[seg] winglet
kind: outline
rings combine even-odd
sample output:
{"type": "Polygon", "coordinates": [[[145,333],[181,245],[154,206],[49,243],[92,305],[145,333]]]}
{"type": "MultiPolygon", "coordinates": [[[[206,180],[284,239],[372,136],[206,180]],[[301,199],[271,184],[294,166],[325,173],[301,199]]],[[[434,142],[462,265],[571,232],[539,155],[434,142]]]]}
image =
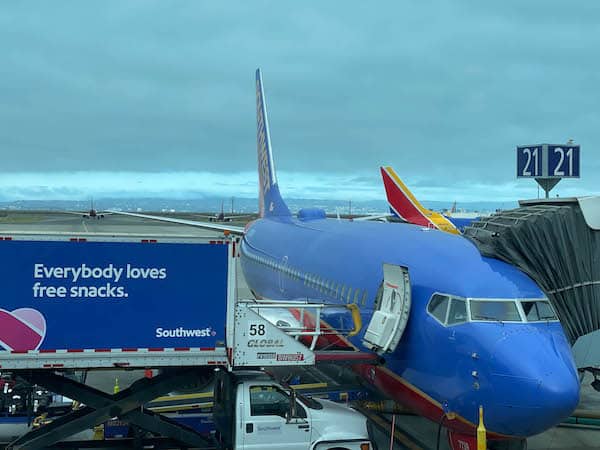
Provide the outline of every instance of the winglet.
{"type": "Polygon", "coordinates": [[[257,141],[259,184],[259,213],[260,217],[280,216],[291,216],[290,210],[280,196],[272,153],[272,148],[270,138],[266,104],[260,69],[257,69],[256,75],[257,129],[257,141]]]}
{"type": "Polygon", "coordinates": [[[380,168],[386,192],[387,200],[391,210],[400,217],[410,223],[431,228],[437,228],[441,230],[455,234],[460,234],[454,224],[442,215],[426,208],[420,203],[390,166],[380,168]]]}

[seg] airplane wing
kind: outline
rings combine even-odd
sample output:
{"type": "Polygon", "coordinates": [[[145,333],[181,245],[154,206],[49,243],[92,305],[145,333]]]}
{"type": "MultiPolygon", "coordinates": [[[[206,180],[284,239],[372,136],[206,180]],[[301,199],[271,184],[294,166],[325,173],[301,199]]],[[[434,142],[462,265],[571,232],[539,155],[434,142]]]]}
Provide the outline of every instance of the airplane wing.
{"type": "MultiPolygon", "coordinates": [[[[89,215],[89,211],[59,211],[62,213],[75,215],[82,216],[87,216],[89,215]]],[[[103,211],[97,211],[96,214],[99,215],[105,216],[113,214],[113,212],[103,211]]]]}
{"type": "Polygon", "coordinates": [[[363,221],[376,220],[387,219],[393,216],[391,215],[393,214],[386,213],[384,214],[376,214],[358,217],[353,218],[352,220],[355,221],[363,221]]]}
{"type": "Polygon", "coordinates": [[[237,235],[242,235],[244,232],[244,227],[232,226],[221,224],[210,223],[188,220],[175,218],[158,216],[135,213],[126,212],[111,210],[111,214],[116,214],[161,221],[166,222],[186,225],[218,231],[227,231],[237,235]]]}

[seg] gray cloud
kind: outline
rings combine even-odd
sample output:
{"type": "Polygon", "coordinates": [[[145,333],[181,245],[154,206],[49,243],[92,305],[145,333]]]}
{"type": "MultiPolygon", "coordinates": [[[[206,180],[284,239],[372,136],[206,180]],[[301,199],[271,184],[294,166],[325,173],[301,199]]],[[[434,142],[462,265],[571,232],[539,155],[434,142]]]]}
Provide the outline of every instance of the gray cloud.
{"type": "MultiPolygon", "coordinates": [[[[0,16],[0,46],[4,60],[0,66],[0,146],[3,156],[3,173],[80,171],[161,173],[194,172],[220,174],[253,172],[255,167],[254,68],[262,66],[270,110],[271,130],[278,168],[289,173],[330,173],[333,180],[347,176],[358,195],[379,185],[378,165],[389,164],[419,191],[434,198],[462,189],[476,189],[484,199],[491,194],[490,186],[531,186],[514,180],[514,148],[516,144],[574,139],[582,145],[583,180],[560,184],[584,192],[599,192],[595,176],[600,168],[598,113],[595,91],[600,81],[600,66],[595,55],[600,43],[600,6],[581,0],[568,3],[513,0],[494,4],[467,0],[380,2],[377,8],[363,2],[313,2],[291,3],[268,1],[227,3],[186,1],[111,1],[94,4],[73,1],[21,2],[2,5],[0,16]]],[[[302,186],[285,185],[281,176],[282,191],[302,191],[302,186]]],[[[332,193],[337,186],[323,185],[322,192],[342,196],[349,192],[332,193]]]]}

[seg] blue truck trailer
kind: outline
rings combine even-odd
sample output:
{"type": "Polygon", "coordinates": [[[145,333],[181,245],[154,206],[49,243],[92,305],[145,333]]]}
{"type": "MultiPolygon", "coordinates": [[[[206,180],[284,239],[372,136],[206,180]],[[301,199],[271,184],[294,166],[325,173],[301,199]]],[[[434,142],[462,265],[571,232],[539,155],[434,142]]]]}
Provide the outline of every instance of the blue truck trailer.
{"type": "Polygon", "coordinates": [[[45,235],[0,240],[0,253],[4,262],[2,273],[3,297],[0,303],[0,369],[138,367],[222,364],[226,362],[225,336],[228,289],[234,275],[229,269],[233,242],[228,240],[184,239],[151,239],[90,237],[67,240],[45,235]]]}

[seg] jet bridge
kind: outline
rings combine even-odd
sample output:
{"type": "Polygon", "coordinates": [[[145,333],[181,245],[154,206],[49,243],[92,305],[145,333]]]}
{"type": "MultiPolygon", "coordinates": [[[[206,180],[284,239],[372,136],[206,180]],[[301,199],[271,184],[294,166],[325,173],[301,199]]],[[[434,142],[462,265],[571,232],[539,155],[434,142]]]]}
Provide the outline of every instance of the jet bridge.
{"type": "Polygon", "coordinates": [[[586,197],[522,201],[520,208],[500,212],[478,220],[465,230],[464,235],[477,246],[483,255],[500,259],[518,267],[534,279],[546,294],[558,313],[559,318],[572,344],[579,338],[600,329],[600,197],[586,197]]]}

